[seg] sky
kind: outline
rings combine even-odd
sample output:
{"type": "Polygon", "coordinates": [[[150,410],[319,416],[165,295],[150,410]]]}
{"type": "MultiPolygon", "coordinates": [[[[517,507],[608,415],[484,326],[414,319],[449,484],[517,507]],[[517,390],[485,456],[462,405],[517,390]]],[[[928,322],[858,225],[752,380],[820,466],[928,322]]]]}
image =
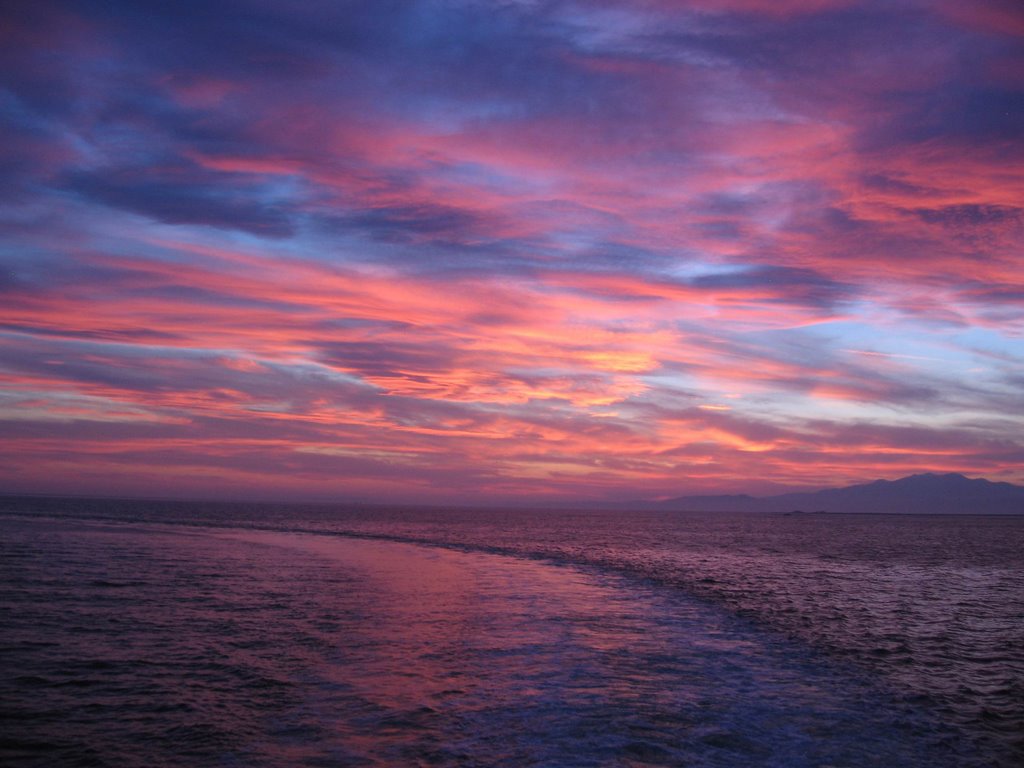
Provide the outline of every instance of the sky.
{"type": "Polygon", "coordinates": [[[577,503],[826,487],[935,470],[1024,483],[1024,8],[1014,0],[403,0],[39,2],[4,4],[0,54],[0,492],[441,503],[577,503]]]}

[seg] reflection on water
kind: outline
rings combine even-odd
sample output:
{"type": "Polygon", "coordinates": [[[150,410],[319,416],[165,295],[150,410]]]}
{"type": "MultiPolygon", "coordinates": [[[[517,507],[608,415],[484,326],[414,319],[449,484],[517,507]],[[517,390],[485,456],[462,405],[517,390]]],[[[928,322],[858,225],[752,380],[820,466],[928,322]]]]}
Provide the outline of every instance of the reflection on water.
{"type": "MultiPolygon", "coordinates": [[[[1024,766],[1024,517],[829,515],[790,516],[737,514],[507,511],[394,509],[387,513],[362,514],[352,509],[308,514],[304,526],[477,548],[584,564],[637,576],[705,598],[826,653],[864,666],[913,706],[923,704],[979,741],[999,765],[1024,766]]],[[[254,520],[282,526],[269,508],[249,511],[254,520]]]]}
{"type": "Polygon", "coordinates": [[[926,713],[897,702],[845,667],[669,586],[603,569],[385,541],[280,532],[5,519],[3,529],[1,642],[5,661],[2,694],[5,735],[0,758],[14,765],[479,765],[900,766],[983,765],[961,739],[926,713]]]}

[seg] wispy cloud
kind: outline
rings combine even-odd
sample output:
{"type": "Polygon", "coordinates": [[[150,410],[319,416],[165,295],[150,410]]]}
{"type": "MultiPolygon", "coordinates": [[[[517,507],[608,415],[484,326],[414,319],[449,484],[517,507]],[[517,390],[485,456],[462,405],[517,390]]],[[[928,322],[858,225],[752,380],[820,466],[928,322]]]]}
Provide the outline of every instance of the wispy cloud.
{"type": "Polygon", "coordinates": [[[0,484],[11,490],[435,499],[622,498],[830,483],[926,469],[956,470],[1023,482],[1017,362],[1024,357],[1024,105],[1021,10],[1011,2],[878,3],[860,0],[497,3],[371,0],[297,8],[257,3],[35,3],[11,11],[0,45],[0,173],[0,421],[5,436],[0,484]]]}

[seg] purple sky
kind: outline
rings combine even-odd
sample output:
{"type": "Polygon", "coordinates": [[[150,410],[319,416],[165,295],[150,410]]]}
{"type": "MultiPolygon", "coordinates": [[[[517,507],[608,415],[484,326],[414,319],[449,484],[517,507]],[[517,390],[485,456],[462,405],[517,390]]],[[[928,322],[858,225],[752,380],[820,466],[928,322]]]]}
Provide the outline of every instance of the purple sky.
{"type": "Polygon", "coordinates": [[[89,2],[9,4],[0,35],[0,492],[464,502],[607,500],[834,485],[932,470],[1024,483],[1024,6],[1014,0],[693,0],[479,0],[308,2],[89,2]]]}

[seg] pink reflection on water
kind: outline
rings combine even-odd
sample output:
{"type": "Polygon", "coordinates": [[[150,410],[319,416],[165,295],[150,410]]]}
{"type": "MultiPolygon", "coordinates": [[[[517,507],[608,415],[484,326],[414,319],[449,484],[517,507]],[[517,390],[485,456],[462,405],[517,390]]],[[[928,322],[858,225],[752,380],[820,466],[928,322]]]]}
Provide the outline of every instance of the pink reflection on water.
{"type": "Polygon", "coordinates": [[[335,560],[341,568],[358,571],[366,602],[373,607],[366,624],[357,629],[358,638],[345,637],[346,651],[354,647],[368,650],[360,665],[337,670],[340,682],[359,685],[364,695],[388,709],[414,709],[457,694],[487,693],[488,670],[467,668],[466,659],[493,656],[507,666],[510,657],[522,657],[523,678],[569,643],[604,651],[629,648],[638,630],[623,601],[577,570],[499,556],[398,543],[278,533],[245,533],[224,534],[229,537],[296,550],[296,556],[335,560]]]}

